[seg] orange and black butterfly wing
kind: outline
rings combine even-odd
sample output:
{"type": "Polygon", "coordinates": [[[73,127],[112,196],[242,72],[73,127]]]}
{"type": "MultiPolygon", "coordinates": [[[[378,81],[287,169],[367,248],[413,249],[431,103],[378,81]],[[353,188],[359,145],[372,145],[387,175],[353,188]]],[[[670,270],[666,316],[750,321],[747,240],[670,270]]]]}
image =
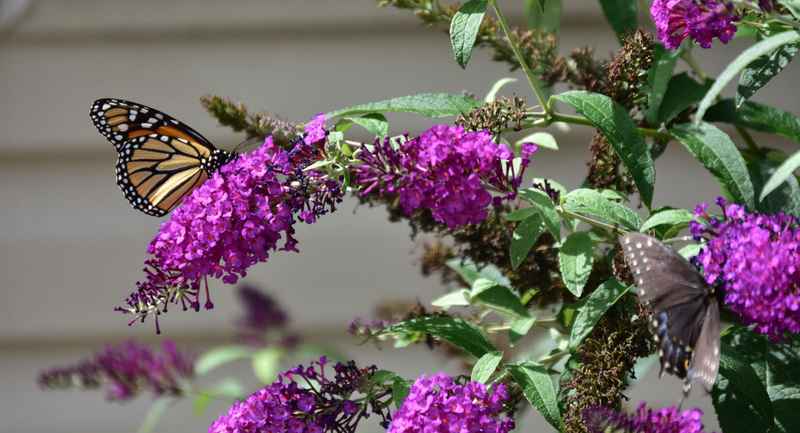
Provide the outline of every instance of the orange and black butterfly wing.
{"type": "Polygon", "coordinates": [[[188,141],[193,141],[213,149],[213,145],[199,133],[187,125],[156,109],[133,102],[120,99],[105,98],[96,100],[93,104],[90,111],[90,117],[94,125],[102,135],[112,143],[118,152],[122,151],[125,143],[132,139],[141,137],[156,133],[169,136],[182,138],[188,141]]]}
{"type": "Polygon", "coordinates": [[[155,133],[130,139],[122,145],[116,167],[117,183],[133,207],[152,216],[163,216],[176,207],[184,196],[203,183],[222,162],[220,158],[227,158],[227,152],[205,146],[197,142],[173,136],[155,133]]]}

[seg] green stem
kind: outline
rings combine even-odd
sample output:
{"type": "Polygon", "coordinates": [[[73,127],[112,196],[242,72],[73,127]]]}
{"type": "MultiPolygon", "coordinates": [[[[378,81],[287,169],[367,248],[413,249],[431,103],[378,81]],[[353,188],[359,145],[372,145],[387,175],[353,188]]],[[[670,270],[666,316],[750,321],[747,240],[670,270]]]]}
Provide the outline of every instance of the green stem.
{"type": "Polygon", "coordinates": [[[708,75],[704,72],[701,66],[697,62],[693,56],[690,50],[687,50],[682,54],[682,58],[696,75],[703,81],[705,81],[708,79],[708,75]]]}
{"type": "Polygon", "coordinates": [[[743,139],[747,145],[750,150],[756,153],[761,153],[761,150],[750,133],[744,128],[740,126],[735,126],[736,130],[743,139]]]}
{"type": "Polygon", "coordinates": [[[524,71],[528,81],[541,106],[549,113],[551,109],[546,102],[545,92],[538,78],[530,68],[511,32],[508,23],[499,6],[496,0],[488,0],[494,10],[499,23],[509,42],[509,44],[517,60],[524,71]]]}
{"type": "MultiPolygon", "coordinates": [[[[577,125],[591,126],[594,127],[594,124],[588,119],[581,116],[565,114],[556,112],[550,113],[529,113],[528,117],[535,120],[532,122],[523,123],[523,129],[538,127],[546,127],[550,125],[554,122],[560,122],[577,125]]],[[[638,132],[645,136],[651,137],[663,140],[669,141],[673,139],[671,134],[652,128],[637,127],[638,132]]],[[[510,130],[502,132],[510,132],[510,130]]]]}

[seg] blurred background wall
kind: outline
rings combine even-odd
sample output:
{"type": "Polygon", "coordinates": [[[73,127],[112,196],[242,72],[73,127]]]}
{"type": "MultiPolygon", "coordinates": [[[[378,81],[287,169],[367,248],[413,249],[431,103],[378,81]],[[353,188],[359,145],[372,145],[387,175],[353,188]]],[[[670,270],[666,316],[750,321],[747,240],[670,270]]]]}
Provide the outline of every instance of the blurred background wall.
{"type": "MultiPolygon", "coordinates": [[[[126,318],[112,311],[140,277],[145,248],[160,222],[130,209],[113,181],[114,149],[93,129],[87,114],[91,102],[98,97],[120,97],[155,106],[187,122],[222,147],[234,147],[242,138],[217,125],[198,104],[199,96],[214,92],[299,122],[319,112],[358,103],[428,91],[485,93],[497,78],[521,75],[488,60],[488,52],[478,51],[466,72],[453,63],[445,34],[421,27],[410,14],[379,8],[370,0],[136,0],[45,0],[35,1],[5,0],[0,7],[0,131],[0,431],[19,433],[48,432],[134,432],[147,409],[147,397],[127,405],[107,404],[100,393],[40,392],[34,382],[39,369],[72,361],[107,343],[133,337],[156,342],[151,324],[128,327],[126,318]]],[[[388,224],[384,209],[359,208],[349,199],[337,213],[298,230],[301,254],[276,254],[270,262],[256,267],[247,280],[269,289],[291,311],[294,326],[313,340],[329,343],[358,359],[409,375],[456,368],[422,348],[398,351],[361,346],[344,331],[353,316],[369,317],[380,300],[428,300],[444,291],[437,280],[420,277],[417,261],[421,241],[411,242],[406,224],[388,224]]],[[[215,311],[196,313],[173,312],[163,319],[164,335],[196,350],[229,340],[238,306],[230,288],[217,283],[214,291],[215,311]]],[[[713,200],[719,189],[682,148],[672,145],[659,161],[655,203],[689,206],[700,200],[713,200]]],[[[617,45],[593,0],[565,0],[562,50],[589,44],[603,57],[617,45]]],[[[584,175],[590,129],[580,128],[559,136],[561,152],[540,151],[530,170],[535,176],[556,177],[569,187],[576,187],[584,175]]],[[[192,417],[190,403],[172,408],[156,430],[163,432],[203,431],[226,405],[218,403],[204,417],[192,417]]],[[[633,403],[643,398],[665,404],[677,401],[679,385],[675,380],[656,381],[653,371],[630,392],[633,403]]],[[[797,113],[796,66],[760,93],[759,98],[797,113]]],[[[701,52],[700,61],[714,73],[741,48],[741,44],[701,52]]],[[[392,116],[392,131],[419,130],[430,124],[428,120],[407,116],[392,116]]],[[[706,425],[717,427],[708,398],[696,394],[690,402],[707,410],[706,425]]],[[[519,430],[549,431],[541,419],[535,417],[519,430]]],[[[507,1],[512,17],[520,21],[522,1],[507,1]]],[[[523,86],[506,89],[530,98],[523,86]]],[[[240,374],[247,378],[248,365],[241,365],[240,374]]]]}

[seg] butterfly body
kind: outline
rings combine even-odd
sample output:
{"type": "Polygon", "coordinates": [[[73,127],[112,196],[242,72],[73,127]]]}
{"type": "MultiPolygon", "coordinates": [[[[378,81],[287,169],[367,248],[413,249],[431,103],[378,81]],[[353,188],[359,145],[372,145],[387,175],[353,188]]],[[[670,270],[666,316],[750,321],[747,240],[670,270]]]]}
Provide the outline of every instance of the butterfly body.
{"type": "Polygon", "coordinates": [[[632,272],[639,297],[654,312],[649,324],[659,348],[661,375],[665,371],[684,380],[684,393],[688,394],[693,382],[700,382],[706,390],[710,391],[716,379],[719,364],[720,330],[719,307],[714,288],[709,286],[695,267],[672,249],[654,238],[638,233],[629,233],[620,239],[626,261],[632,272]]]}
{"type": "Polygon", "coordinates": [[[98,131],[112,143],[117,151],[116,179],[126,198],[134,208],[153,216],[162,216],[174,209],[187,194],[200,185],[224,164],[234,158],[231,153],[214,147],[209,141],[189,126],[156,109],[132,102],[119,99],[101,99],[94,102],[90,112],[90,117],[98,131]]]}

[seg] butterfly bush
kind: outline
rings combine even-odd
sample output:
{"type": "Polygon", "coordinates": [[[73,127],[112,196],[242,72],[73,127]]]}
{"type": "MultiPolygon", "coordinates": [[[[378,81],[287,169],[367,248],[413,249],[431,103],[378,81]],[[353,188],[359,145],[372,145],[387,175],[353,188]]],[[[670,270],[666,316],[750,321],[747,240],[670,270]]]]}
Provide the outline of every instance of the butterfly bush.
{"type": "Polygon", "coordinates": [[[676,407],[667,407],[655,410],[647,407],[646,403],[640,403],[635,413],[629,414],[602,407],[587,408],[583,414],[589,433],[603,433],[609,431],[624,433],[704,433],[704,427],[702,423],[703,412],[698,408],[682,411],[676,407]]]}
{"type": "MultiPolygon", "coordinates": [[[[361,384],[376,372],[375,366],[359,369],[354,362],[334,364],[331,369],[326,358],[324,357],[308,366],[298,366],[279,374],[278,379],[270,385],[254,393],[245,399],[236,403],[225,413],[220,416],[208,429],[208,433],[319,433],[328,432],[347,433],[354,432],[362,419],[371,414],[365,403],[351,399],[361,384]]],[[[380,406],[372,405],[373,411],[385,420],[388,415],[380,406]]]]}
{"type": "Polygon", "coordinates": [[[273,251],[298,251],[294,225],[297,220],[312,224],[320,216],[330,211],[341,201],[342,191],[338,180],[326,178],[317,172],[303,169],[320,158],[326,135],[323,116],[318,116],[307,124],[305,137],[287,150],[276,145],[269,136],[258,149],[240,156],[223,167],[189,195],[162,226],[148,248],[149,257],[145,262],[146,279],[137,283],[137,290],[127,299],[127,306],[118,309],[144,318],[146,314],[164,312],[168,302],[180,303],[184,309],[199,309],[201,284],[205,285],[206,298],[205,309],[214,308],[208,293],[207,278],[217,278],[230,285],[247,274],[247,270],[256,263],[266,262],[273,251]]]}
{"type": "Polygon", "coordinates": [[[709,216],[707,204],[699,204],[695,210],[696,221],[691,224],[692,235],[698,240],[706,240],[706,244],[694,260],[702,268],[707,282],[722,288],[726,306],[741,317],[745,323],[755,325],[755,330],[775,340],[782,339],[787,333],[794,334],[800,332],[800,226],[796,217],[782,213],[771,215],[747,211],[744,206],[726,201],[721,198],[716,201],[723,210],[722,218],[709,216]]]}
{"type": "Polygon", "coordinates": [[[41,373],[38,380],[41,387],[52,389],[63,389],[77,387],[86,389],[105,388],[107,399],[117,401],[131,400],[144,391],[149,391],[156,396],[168,395],[177,397],[185,392],[182,383],[194,378],[193,357],[180,352],[172,340],[166,340],[162,343],[160,353],[134,341],[130,341],[115,346],[109,345],[89,359],[80,362],[72,366],[52,368],[41,373]]]}
{"type": "Polygon", "coordinates": [[[459,126],[435,125],[416,138],[407,137],[398,144],[389,138],[377,142],[370,148],[365,147],[359,155],[362,163],[353,167],[354,183],[361,188],[360,195],[378,194],[388,197],[397,196],[404,212],[409,215],[421,209],[430,210],[435,220],[453,228],[482,222],[487,216],[489,206],[515,197],[523,175],[530,161],[530,156],[538,149],[532,144],[522,145],[520,165],[516,168],[513,163],[514,155],[507,145],[495,143],[490,133],[486,131],[470,132],[459,126]]]}
{"type": "Polygon", "coordinates": [[[738,19],[731,2],[716,0],[654,0],[651,5],[650,12],[657,29],[659,39],[669,49],[677,49],[686,38],[690,38],[704,48],[710,48],[714,37],[725,43],[729,42],[737,32],[735,23],[738,19]]]}
{"type": "Polygon", "coordinates": [[[490,392],[482,383],[471,381],[463,385],[459,384],[451,377],[442,372],[431,376],[421,376],[415,381],[402,405],[393,416],[387,433],[507,433],[515,427],[514,419],[508,418],[506,405],[509,401],[509,395],[505,384],[496,384],[490,392]]]}

